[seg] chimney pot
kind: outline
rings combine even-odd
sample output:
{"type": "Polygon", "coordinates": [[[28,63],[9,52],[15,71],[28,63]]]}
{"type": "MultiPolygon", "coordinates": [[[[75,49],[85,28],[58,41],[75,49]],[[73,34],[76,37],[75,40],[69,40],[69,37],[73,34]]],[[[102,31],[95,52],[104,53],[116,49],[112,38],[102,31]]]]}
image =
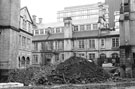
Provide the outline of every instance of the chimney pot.
{"type": "Polygon", "coordinates": [[[33,19],[33,22],[36,23],[36,18],[37,16],[36,15],[32,15],[33,19]]]}

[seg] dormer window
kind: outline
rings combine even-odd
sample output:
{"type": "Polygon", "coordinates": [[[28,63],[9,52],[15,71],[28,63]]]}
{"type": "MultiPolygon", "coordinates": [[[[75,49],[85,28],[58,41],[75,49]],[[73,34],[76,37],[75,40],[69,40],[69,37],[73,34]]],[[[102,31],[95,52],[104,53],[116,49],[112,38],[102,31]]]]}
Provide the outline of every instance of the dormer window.
{"type": "Polygon", "coordinates": [[[60,33],[60,28],[58,28],[60,27],[56,28],[56,33],[60,33]]]}
{"type": "Polygon", "coordinates": [[[74,31],[78,31],[78,26],[74,26],[74,31]]]}

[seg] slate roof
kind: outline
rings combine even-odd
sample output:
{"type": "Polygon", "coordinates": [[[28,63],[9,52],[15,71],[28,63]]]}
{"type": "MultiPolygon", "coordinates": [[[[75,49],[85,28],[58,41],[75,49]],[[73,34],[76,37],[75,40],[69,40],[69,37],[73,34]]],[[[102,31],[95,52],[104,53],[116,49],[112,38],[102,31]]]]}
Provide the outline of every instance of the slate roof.
{"type": "MultiPolygon", "coordinates": [[[[60,40],[64,39],[64,33],[59,33],[55,34],[51,34],[48,38],[48,35],[39,35],[33,36],[33,41],[39,41],[52,40],[60,40]]],[[[99,37],[99,32],[98,30],[95,30],[91,31],[85,31],[73,32],[73,37],[74,39],[79,38],[90,38],[91,37],[92,38],[99,37]]],[[[106,37],[111,36],[109,37],[114,36],[119,36],[119,32],[115,31],[111,31],[111,32],[104,34],[100,35],[102,37],[106,37]]]]}

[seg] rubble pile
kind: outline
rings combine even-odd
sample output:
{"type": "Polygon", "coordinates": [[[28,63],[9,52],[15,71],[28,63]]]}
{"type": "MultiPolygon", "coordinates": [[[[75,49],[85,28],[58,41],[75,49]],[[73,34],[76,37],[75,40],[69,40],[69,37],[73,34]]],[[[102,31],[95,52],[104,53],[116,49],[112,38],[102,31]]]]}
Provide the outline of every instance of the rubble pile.
{"type": "Polygon", "coordinates": [[[64,62],[59,64],[54,72],[50,77],[49,75],[49,81],[50,81],[56,84],[65,84],[69,83],[76,84],[86,83],[101,82],[105,81],[109,78],[109,74],[108,74],[100,67],[94,64],[94,62],[91,62],[84,58],[76,57],[72,57],[68,59],[64,62]]]}

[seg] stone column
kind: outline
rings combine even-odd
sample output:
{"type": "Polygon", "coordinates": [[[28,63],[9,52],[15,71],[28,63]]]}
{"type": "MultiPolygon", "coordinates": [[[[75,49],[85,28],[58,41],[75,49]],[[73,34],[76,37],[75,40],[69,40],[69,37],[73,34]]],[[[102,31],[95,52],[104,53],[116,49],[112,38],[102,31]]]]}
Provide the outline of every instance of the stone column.
{"type": "Polygon", "coordinates": [[[16,68],[18,63],[17,62],[18,59],[17,58],[19,47],[18,48],[19,38],[19,26],[20,10],[20,0],[0,0],[0,66],[1,64],[0,69],[11,69],[16,68]]]}

